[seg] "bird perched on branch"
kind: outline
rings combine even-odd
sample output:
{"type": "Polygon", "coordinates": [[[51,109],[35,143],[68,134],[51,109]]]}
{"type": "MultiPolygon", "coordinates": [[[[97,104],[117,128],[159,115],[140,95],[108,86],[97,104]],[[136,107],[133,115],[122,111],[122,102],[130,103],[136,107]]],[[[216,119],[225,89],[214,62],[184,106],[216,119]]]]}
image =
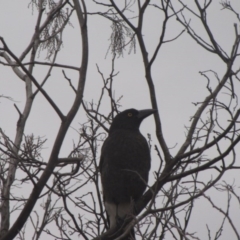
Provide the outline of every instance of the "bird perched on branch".
{"type": "MultiPolygon", "coordinates": [[[[143,194],[146,188],[148,180],[148,176],[150,168],[150,152],[148,144],[146,140],[140,132],[139,129],[142,120],[157,111],[153,109],[142,110],[140,111],[133,109],[129,109],[120,113],[114,118],[109,131],[109,135],[102,147],[100,162],[100,168],[104,202],[106,211],[110,222],[110,228],[114,228],[123,220],[128,216],[134,214],[134,204],[143,194]]],[[[132,228],[130,235],[129,235],[123,239],[134,239],[134,231],[132,228]]]]}

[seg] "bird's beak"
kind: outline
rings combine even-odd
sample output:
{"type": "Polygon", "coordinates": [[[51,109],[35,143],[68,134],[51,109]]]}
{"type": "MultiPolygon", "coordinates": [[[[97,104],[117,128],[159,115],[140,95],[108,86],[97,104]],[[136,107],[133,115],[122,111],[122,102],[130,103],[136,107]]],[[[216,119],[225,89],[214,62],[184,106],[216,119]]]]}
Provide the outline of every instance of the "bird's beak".
{"type": "Polygon", "coordinates": [[[155,109],[147,109],[145,110],[140,110],[137,117],[142,120],[152,114],[158,111],[155,109]]]}

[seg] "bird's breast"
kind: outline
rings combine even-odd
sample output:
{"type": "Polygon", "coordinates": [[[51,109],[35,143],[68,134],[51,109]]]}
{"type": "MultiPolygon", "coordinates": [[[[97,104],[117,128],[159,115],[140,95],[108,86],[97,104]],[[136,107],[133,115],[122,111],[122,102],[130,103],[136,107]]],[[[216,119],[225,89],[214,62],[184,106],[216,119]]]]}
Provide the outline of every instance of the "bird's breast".
{"type": "Polygon", "coordinates": [[[147,141],[141,134],[140,132],[135,133],[128,131],[121,131],[111,135],[106,143],[106,144],[103,154],[107,164],[111,167],[119,169],[126,168],[132,169],[145,168],[149,171],[150,165],[150,153],[147,141]]]}

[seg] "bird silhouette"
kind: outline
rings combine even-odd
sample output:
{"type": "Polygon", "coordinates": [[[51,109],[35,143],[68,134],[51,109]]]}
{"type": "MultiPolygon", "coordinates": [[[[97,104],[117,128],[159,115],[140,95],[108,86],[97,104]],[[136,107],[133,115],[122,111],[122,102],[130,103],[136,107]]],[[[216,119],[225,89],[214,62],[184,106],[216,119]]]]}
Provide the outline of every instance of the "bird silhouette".
{"type": "MultiPolygon", "coordinates": [[[[127,217],[134,215],[134,205],[141,197],[146,189],[151,162],[150,152],[148,144],[146,140],[140,132],[139,128],[143,119],[157,111],[153,109],[142,110],[140,111],[133,109],[129,109],[120,113],[114,118],[109,131],[109,135],[105,141],[102,147],[100,162],[100,169],[103,192],[103,200],[110,224],[110,228],[114,228],[124,221],[127,217]]],[[[134,239],[134,230],[132,229],[129,235],[124,238],[125,240],[134,239]]]]}

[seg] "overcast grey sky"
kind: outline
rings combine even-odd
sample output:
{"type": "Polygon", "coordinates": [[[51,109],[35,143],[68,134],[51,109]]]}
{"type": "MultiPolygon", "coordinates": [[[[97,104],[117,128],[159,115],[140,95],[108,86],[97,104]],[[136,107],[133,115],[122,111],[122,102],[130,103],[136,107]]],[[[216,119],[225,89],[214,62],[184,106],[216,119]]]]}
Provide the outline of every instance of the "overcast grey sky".
{"type": "MultiPolygon", "coordinates": [[[[175,147],[170,151],[174,156],[186,136],[185,126],[189,125],[190,118],[197,109],[192,103],[202,101],[208,93],[206,88],[207,80],[201,76],[198,72],[211,69],[217,72],[221,78],[226,68],[217,57],[204,50],[190,38],[186,31],[179,39],[164,46],[161,50],[154,64],[153,74],[160,114],[162,120],[164,136],[169,147],[175,147]]],[[[123,95],[121,102],[122,106],[121,110],[129,108],[143,109],[152,107],[151,106],[144,74],[143,64],[138,45],[135,53],[128,54],[128,50],[116,60],[115,69],[119,73],[114,80],[114,87],[116,99],[123,95]]],[[[90,52],[86,86],[84,94],[84,101],[97,100],[101,92],[102,80],[96,68],[96,63],[104,75],[108,76],[111,70],[111,53],[106,54],[109,46],[110,30],[110,23],[105,19],[98,16],[89,16],[88,23],[90,52]]],[[[29,43],[34,29],[37,15],[28,6],[29,0],[15,1],[0,0],[0,34],[14,53],[19,56],[29,43]]],[[[36,99],[29,119],[28,119],[25,133],[43,136],[48,139],[42,154],[47,160],[60,123],[57,115],[40,93],[36,99]]],[[[229,11],[222,11],[219,1],[214,1],[209,12],[209,23],[212,30],[224,50],[229,54],[234,38],[234,30],[233,23],[238,21],[229,11]]],[[[58,63],[79,67],[81,50],[79,28],[74,15],[71,21],[73,27],[68,26],[63,35],[64,43],[59,56],[58,63]]],[[[73,92],[64,78],[60,68],[53,71],[51,76],[45,86],[46,90],[65,114],[73,102],[73,92]]],[[[0,65],[0,95],[9,96],[14,100],[19,109],[23,109],[25,97],[24,84],[14,74],[10,68],[0,65]]],[[[209,203],[202,201],[196,201],[195,219],[191,224],[192,229],[199,233],[198,237],[207,236],[206,227],[206,221],[214,229],[217,221],[216,217],[210,209],[209,203]],[[199,224],[200,220],[205,224],[199,224]]],[[[15,137],[16,124],[19,116],[11,101],[0,97],[0,126],[11,139],[15,137]]],[[[159,36],[159,16],[157,10],[153,8],[147,14],[144,29],[144,35],[151,56],[159,36]]],[[[83,123],[86,119],[81,108],[69,130],[61,151],[61,157],[65,157],[72,150],[72,140],[78,140],[78,134],[74,129],[79,129],[79,123],[83,123]]],[[[167,29],[166,39],[175,38],[184,28],[172,18],[167,29]]],[[[153,118],[149,117],[142,123],[141,130],[144,135],[148,133],[154,134],[153,118]]],[[[40,82],[45,75],[47,67],[35,67],[34,72],[40,82]]],[[[229,181],[235,179],[239,184],[240,176],[236,172],[226,176],[229,181]]],[[[68,77],[77,82],[77,72],[65,70],[68,77]]],[[[237,213],[231,212],[232,216],[240,223],[239,207],[236,203],[237,213]]],[[[230,239],[233,230],[225,231],[221,239],[230,239]]],[[[89,1],[87,5],[89,12],[97,11],[96,6],[89,1]]],[[[204,31],[193,18],[191,23],[199,32],[204,31]]],[[[240,1],[230,1],[236,10],[240,10],[240,1]]],[[[236,94],[240,96],[240,85],[236,82],[235,89],[236,94]]],[[[46,53],[41,53],[40,60],[44,60],[46,53]]],[[[153,170],[156,157],[153,151],[153,170]]],[[[102,108],[103,112],[110,108],[106,103],[106,109],[102,108]]],[[[214,200],[222,202],[217,196],[214,200]]],[[[217,81],[213,80],[211,84],[215,85],[217,81]]]]}

